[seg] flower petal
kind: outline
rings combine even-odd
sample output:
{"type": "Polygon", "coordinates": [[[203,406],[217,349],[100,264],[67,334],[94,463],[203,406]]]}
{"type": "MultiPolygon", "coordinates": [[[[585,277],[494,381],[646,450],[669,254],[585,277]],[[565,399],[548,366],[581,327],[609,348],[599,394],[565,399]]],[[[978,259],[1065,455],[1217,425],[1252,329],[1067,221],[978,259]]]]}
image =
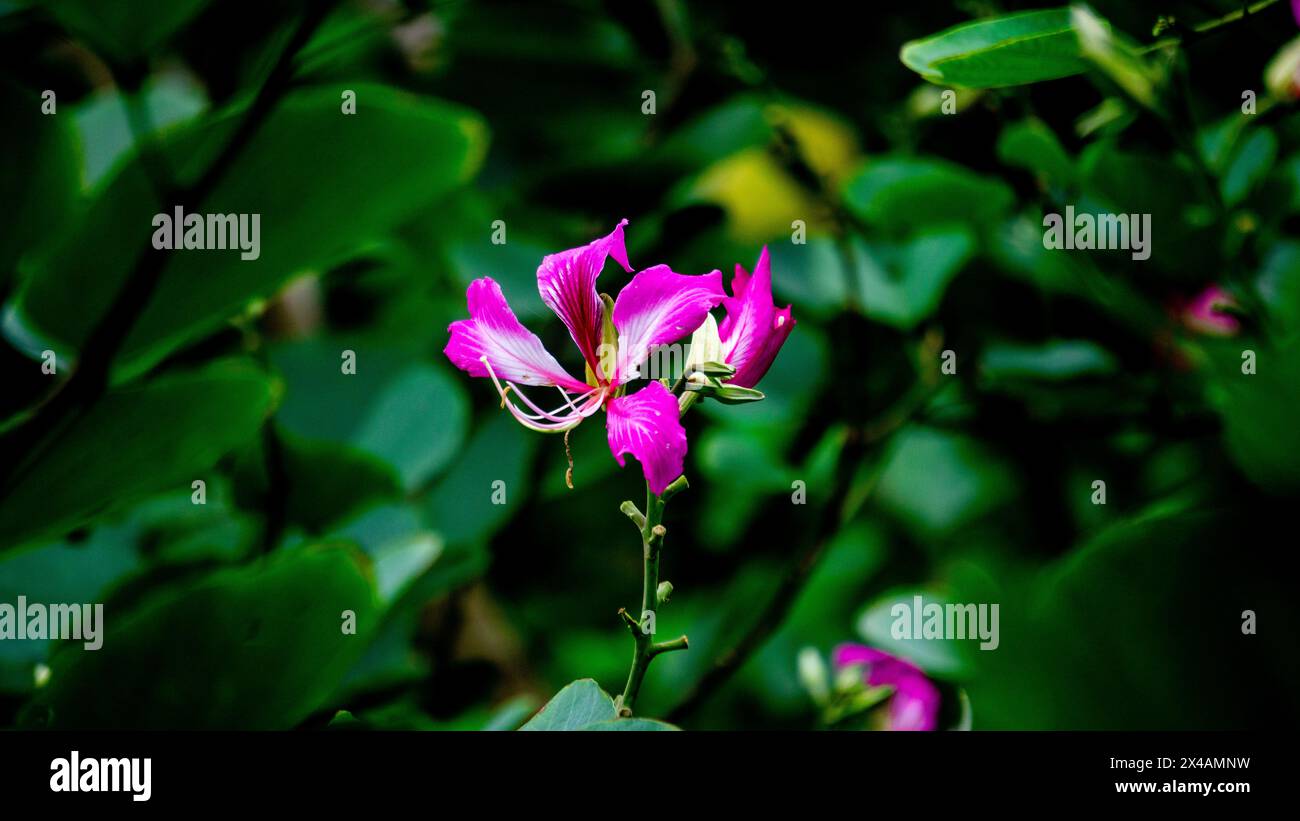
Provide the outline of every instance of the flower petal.
{"type": "Polygon", "coordinates": [[[672,481],[682,474],[687,445],[685,432],[680,421],[677,399],[659,382],[652,382],[635,394],[614,398],[607,407],[607,431],[611,451],[620,466],[625,466],[624,455],[630,453],[640,462],[651,492],[661,494],[672,481]]]}
{"type": "Polygon", "coordinates": [[[732,283],[733,296],[722,300],[726,315],[719,327],[725,361],[737,370],[728,383],[743,387],[754,387],[766,373],[775,357],[796,323],[789,307],[777,310],[772,299],[770,264],[768,250],[763,247],[752,277],[738,264],[732,283]]]}
{"type": "Polygon", "coordinates": [[[657,265],[636,274],[618,296],[613,310],[613,323],[619,334],[618,363],[615,384],[620,384],[638,376],[638,368],[647,358],[655,346],[671,343],[693,332],[702,324],[710,309],[724,300],[726,295],[722,287],[721,272],[716,270],[704,275],[692,276],[677,274],[665,265],[657,265]]]}
{"type": "Polygon", "coordinates": [[[508,305],[498,283],[486,277],[472,281],[466,292],[470,319],[453,322],[449,327],[450,339],[443,351],[453,364],[473,376],[489,376],[488,370],[481,358],[487,358],[497,378],[526,385],[543,386],[555,385],[577,392],[589,392],[590,386],[568,374],[542,344],[538,337],[524,328],[508,305]]]}
{"type": "Polygon", "coordinates": [[[890,698],[888,717],[889,730],[913,730],[924,731],[936,729],[941,697],[939,690],[918,667],[905,660],[878,649],[858,644],[845,644],[836,647],[833,653],[833,664],[837,670],[847,667],[865,667],[864,683],[869,686],[892,686],[896,690],[890,698]]]}
{"type": "Polygon", "coordinates": [[[932,731],[937,729],[937,720],[941,697],[937,688],[921,674],[901,678],[894,683],[895,692],[891,698],[889,708],[889,729],[896,731],[932,731]]]}
{"type": "Polygon", "coordinates": [[[595,371],[599,372],[597,353],[601,341],[602,307],[595,285],[608,256],[612,258],[630,273],[622,228],[628,223],[624,218],[610,234],[581,247],[545,256],[538,270],[538,288],[542,299],[563,321],[588,364],[595,371]]]}

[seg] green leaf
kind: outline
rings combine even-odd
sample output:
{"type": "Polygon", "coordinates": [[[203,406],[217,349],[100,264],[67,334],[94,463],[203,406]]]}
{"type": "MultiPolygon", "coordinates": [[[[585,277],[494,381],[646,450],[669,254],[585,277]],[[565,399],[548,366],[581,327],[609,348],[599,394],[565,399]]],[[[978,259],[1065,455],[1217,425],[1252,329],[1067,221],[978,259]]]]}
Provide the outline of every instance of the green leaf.
{"type": "Polygon", "coordinates": [[[130,3],[103,2],[99,0],[49,0],[40,4],[42,9],[54,18],[71,33],[86,40],[97,49],[118,60],[127,61],[147,55],[158,48],[164,41],[198,15],[208,0],[136,0],[130,3]]]}
{"type": "Polygon", "coordinates": [[[580,679],[566,686],[544,706],[540,712],[519,729],[526,731],[546,730],[555,731],[572,731],[576,730],[593,731],[651,731],[674,730],[678,728],[661,721],[641,718],[618,718],[612,699],[593,679],[580,679]]]}
{"type": "Polygon", "coordinates": [[[581,729],[588,731],[678,731],[680,728],[666,722],[653,719],[633,718],[625,718],[596,722],[581,729]]]}
{"type": "Polygon", "coordinates": [[[1070,8],[1061,8],[1018,13],[959,25],[927,38],[906,43],[899,54],[903,63],[932,83],[971,88],[993,88],[1045,81],[1082,73],[1089,67],[1080,52],[1079,41],[1071,21],[1070,8]]]}
{"type": "MultiPolygon", "coordinates": [[[[1206,245],[1214,241],[1211,229],[1213,204],[1206,190],[1187,166],[1167,156],[1150,153],[1140,154],[1121,150],[1115,141],[1105,140],[1090,144],[1082,153],[1079,162],[1079,178],[1084,197],[1076,209],[1077,213],[1101,213],[1150,215],[1150,235],[1158,238],[1160,251],[1151,255],[1148,263],[1175,276],[1186,276],[1203,263],[1206,245]]],[[[1130,253],[1121,251],[1127,262],[1130,253]]]]}
{"type": "Polygon", "coordinates": [[[874,226],[905,233],[922,226],[950,223],[971,224],[988,224],[1000,217],[1014,203],[1014,193],[1000,180],[984,177],[956,164],[935,158],[892,155],[871,162],[847,183],[844,194],[846,205],[857,215],[874,226]]]}
{"type": "Polygon", "coordinates": [[[371,457],[391,467],[407,492],[419,489],[448,465],[461,447],[468,423],[469,404],[464,383],[446,364],[422,360],[387,344],[374,344],[365,339],[319,338],[279,345],[272,350],[271,359],[286,380],[286,393],[275,418],[285,429],[306,440],[332,443],[371,457]],[[343,352],[355,353],[356,373],[342,373],[343,352]]]}
{"type": "Polygon", "coordinates": [[[939,306],[947,286],[975,252],[976,242],[970,231],[960,225],[949,228],[928,230],[902,243],[881,242],[869,245],[855,238],[853,245],[859,302],[868,318],[905,330],[911,330],[934,313],[939,306]]]}
{"type": "Polygon", "coordinates": [[[1118,363],[1114,355],[1090,340],[1052,340],[1044,343],[1032,345],[1004,342],[989,344],[982,352],[979,366],[981,378],[993,383],[999,383],[1011,380],[1039,380],[1057,382],[1088,376],[1106,375],[1116,372],[1118,363]]]}
{"type": "Polygon", "coordinates": [[[19,481],[0,501],[0,549],[32,540],[56,536],[159,489],[188,487],[225,454],[254,435],[273,405],[273,387],[264,372],[244,362],[226,360],[195,372],[165,376],[149,383],[111,391],[76,420],[39,459],[21,470],[19,481]]]}
{"type": "Polygon", "coordinates": [[[77,105],[74,114],[84,153],[86,187],[93,190],[106,180],[125,158],[131,156],[136,140],[127,112],[127,105],[140,105],[146,114],[148,123],[153,129],[153,135],[163,134],[183,123],[191,121],[207,109],[208,101],[201,87],[191,79],[170,75],[163,75],[146,80],[136,101],[119,89],[101,90],[77,105]]]}
{"type": "Polygon", "coordinates": [[[770,247],[772,276],[775,291],[780,299],[795,304],[801,315],[805,312],[832,316],[842,310],[848,296],[848,277],[840,251],[835,241],[829,238],[813,236],[805,244],[779,243],[770,247]]]}
{"type": "Polygon", "coordinates": [[[0,202],[9,203],[5,229],[0,232],[0,291],[4,287],[21,255],[29,250],[43,246],[73,219],[80,188],[80,169],[75,142],[66,118],[41,113],[41,98],[5,80],[0,80],[0,105],[6,113],[6,125],[0,132],[0,155],[14,172],[0,176],[0,202]]]}
{"type": "Polygon", "coordinates": [[[325,706],[324,700],[363,649],[375,615],[374,593],[355,552],[335,546],[320,546],[279,552],[250,566],[218,570],[190,583],[170,583],[145,596],[135,607],[111,600],[104,605],[106,629],[101,649],[87,652],[78,641],[64,644],[51,660],[51,679],[28,714],[57,728],[102,728],[289,729],[325,706]],[[357,635],[343,633],[341,614],[349,609],[356,615],[357,635]]]}
{"type": "Polygon", "coordinates": [[[937,639],[915,634],[914,627],[916,618],[915,597],[920,595],[923,607],[933,603],[942,608],[952,602],[946,597],[927,590],[912,588],[895,588],[882,594],[860,613],[856,623],[856,631],[869,644],[910,661],[930,674],[958,678],[968,672],[971,654],[978,642],[970,637],[963,639],[952,637],[937,639]],[[904,627],[908,638],[895,638],[894,628],[900,618],[913,620],[904,627]],[[906,611],[894,611],[900,605],[906,607],[906,611]]]}
{"type": "Polygon", "coordinates": [[[1276,243],[1267,253],[1257,280],[1257,288],[1262,299],[1268,307],[1279,342],[1288,342],[1300,336],[1300,242],[1284,240],[1276,243]]]}
{"type": "Polygon", "coordinates": [[[701,471],[714,481],[735,489],[743,489],[751,493],[768,494],[789,490],[792,471],[782,462],[780,454],[769,439],[746,431],[712,427],[703,432],[695,457],[701,471]]]}
{"type": "MultiPolygon", "coordinates": [[[[29,550],[10,553],[0,557],[0,602],[15,603],[20,594],[32,602],[59,602],[66,603],[103,601],[107,591],[116,583],[138,569],[140,560],[133,543],[135,534],[133,525],[98,528],[82,543],[57,542],[29,550]]],[[[49,643],[40,641],[0,641],[0,692],[28,692],[34,687],[33,666],[47,659],[49,643]]]]}
{"type": "Polygon", "coordinates": [[[979,584],[963,583],[954,598],[963,602],[1001,602],[1000,645],[997,651],[969,653],[976,670],[963,682],[974,706],[974,722],[978,729],[1223,729],[1276,726],[1280,714],[1291,709],[1297,672],[1293,637],[1300,628],[1290,573],[1278,573],[1277,534],[1289,526],[1283,512],[1260,507],[1235,512],[1207,511],[1143,515],[1109,529],[1071,551],[1046,571],[1008,584],[1016,570],[1008,566],[979,584]],[[1261,625],[1257,635],[1243,634],[1243,609],[1258,613],[1261,625]],[[1261,628],[1266,617],[1275,629],[1261,628]]]}
{"type": "Polygon", "coordinates": [[[1236,344],[1221,343],[1210,350],[1216,376],[1214,398],[1223,418],[1226,444],[1235,462],[1257,485],[1276,493],[1286,495],[1300,490],[1300,462],[1294,456],[1300,449],[1300,427],[1296,423],[1295,409],[1300,406],[1300,339],[1279,347],[1271,347],[1257,341],[1239,340],[1236,344]],[[1256,354],[1256,373],[1242,373],[1243,354],[1248,349],[1256,354]]]}
{"type": "Polygon", "coordinates": [[[404,487],[411,489],[419,486],[445,466],[456,453],[468,423],[469,409],[465,393],[456,377],[446,369],[421,363],[410,367],[398,374],[374,400],[369,415],[355,434],[356,446],[396,467],[404,487]]]}
{"type": "MultiPolygon", "coordinates": [[[[154,251],[150,246],[154,215],[174,212],[175,203],[159,203],[139,161],[126,166],[108,185],[80,225],[20,294],[19,309],[37,331],[68,346],[79,347],[143,253],[171,254],[156,291],[124,345],[115,375],[123,379],[147,369],[178,347],[210,333],[257,298],[268,295],[298,271],[327,268],[346,260],[367,242],[379,238],[417,210],[465,182],[477,168],[487,145],[483,121],[460,107],[376,85],[354,84],[360,113],[355,117],[341,116],[339,87],[312,87],[292,93],[275,108],[196,214],[260,214],[260,253],[257,259],[242,259],[240,250],[154,251]],[[312,150],[302,151],[303,134],[311,134],[312,150]],[[96,266],[84,265],[93,256],[96,266]]],[[[237,107],[205,121],[166,144],[168,163],[182,180],[193,180],[210,163],[243,114],[237,107]]]]}
{"type": "Polygon", "coordinates": [[[964,525],[1010,501],[1015,496],[1015,478],[1006,465],[976,440],[914,425],[899,432],[894,438],[886,454],[876,493],[878,502],[905,522],[920,536],[930,539],[952,534],[964,525]],[[923,494],[916,491],[922,487],[927,489],[923,494]]]}
{"type": "MultiPolygon", "coordinates": [[[[385,462],[345,445],[309,440],[281,431],[279,435],[280,457],[286,496],[284,502],[287,521],[302,525],[309,533],[319,534],[380,501],[400,496],[402,487],[395,472],[385,462]]],[[[265,444],[260,443],[243,454],[236,465],[234,491],[237,504],[250,511],[265,511],[270,484],[267,473],[265,444]]]]}
{"type": "Polygon", "coordinates": [[[521,730],[581,730],[592,724],[617,718],[612,698],[592,679],[581,679],[566,686],[549,701],[537,715],[524,724],[521,730]]]}
{"type": "MultiPolygon", "coordinates": [[[[528,472],[540,437],[526,430],[504,411],[499,411],[482,423],[459,454],[454,464],[428,495],[424,508],[430,525],[450,543],[463,543],[483,539],[501,527],[529,496],[528,472]]],[[[604,453],[593,456],[610,462],[607,443],[603,434],[604,453]]],[[[563,475],[562,463],[556,466],[556,471],[563,475]]],[[[586,470],[585,463],[574,471],[586,470]]]]}
{"type": "Polygon", "coordinates": [[[1278,153],[1278,140],[1271,130],[1259,127],[1239,142],[1220,181],[1221,192],[1226,206],[1235,206],[1245,200],[1255,186],[1265,178],[1273,166],[1278,153]]]}
{"type": "Polygon", "coordinates": [[[1030,118],[1008,126],[998,137],[997,153],[1000,160],[1007,165],[1023,168],[1037,175],[1047,183],[1059,188],[1071,185],[1075,177],[1074,161],[1050,127],[1037,118],[1030,118]]]}

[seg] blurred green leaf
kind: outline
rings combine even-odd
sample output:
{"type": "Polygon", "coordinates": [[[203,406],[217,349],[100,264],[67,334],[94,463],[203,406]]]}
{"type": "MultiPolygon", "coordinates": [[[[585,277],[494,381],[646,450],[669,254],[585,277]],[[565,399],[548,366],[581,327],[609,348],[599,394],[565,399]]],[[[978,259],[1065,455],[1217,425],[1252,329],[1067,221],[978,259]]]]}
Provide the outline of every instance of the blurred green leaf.
{"type": "Polygon", "coordinates": [[[899,517],[924,538],[950,535],[963,525],[1009,501],[1015,495],[1015,478],[997,456],[975,440],[929,428],[913,425],[898,433],[888,449],[876,493],[878,503],[899,517]]]}
{"type": "Polygon", "coordinates": [[[1015,202],[1011,188],[999,180],[982,176],[946,160],[893,155],[875,159],[847,182],[844,194],[846,205],[863,220],[882,229],[906,232],[925,226],[947,223],[987,223],[1000,217],[1015,202]]]}
{"type": "Polygon", "coordinates": [[[111,599],[104,607],[106,630],[101,649],[91,652],[75,641],[60,647],[51,660],[52,675],[29,714],[59,728],[100,728],[289,729],[326,706],[324,699],[363,649],[374,624],[374,592],[356,555],[335,545],[283,551],[247,567],[218,570],[194,582],[165,586],[124,612],[111,599]],[[344,610],[356,614],[357,635],[345,634],[341,628],[344,610]]]}
{"type": "MultiPolygon", "coordinates": [[[[1198,511],[1141,516],[1110,529],[1071,552],[1045,574],[995,588],[964,585],[959,601],[1001,601],[1001,643],[997,651],[970,653],[973,669],[967,683],[978,729],[1193,729],[1264,728],[1291,721],[1296,711],[1287,683],[1300,674],[1290,638],[1299,627],[1288,575],[1277,573],[1276,540],[1269,532],[1282,522],[1259,509],[1234,513],[1198,511]],[[1274,627],[1249,636],[1242,631],[1244,609],[1271,620],[1274,627]]],[[[1019,577],[1005,568],[995,575],[1009,582],[1019,577]]]]}
{"type": "Polygon", "coordinates": [[[178,486],[188,488],[193,480],[202,478],[217,459],[254,435],[273,406],[273,388],[265,373],[243,361],[220,361],[196,372],[168,375],[148,383],[112,391],[92,406],[34,463],[22,469],[19,480],[0,502],[0,547],[10,547],[34,539],[58,535],[157,490],[178,486]]]}
{"type": "Polygon", "coordinates": [[[1039,82],[1083,73],[1088,65],[1080,53],[1079,40],[1072,24],[1070,9],[1061,8],[1017,13],[958,25],[930,37],[904,44],[900,56],[904,64],[932,83],[972,88],[991,88],[1039,82]]]}
{"type": "MultiPolygon", "coordinates": [[[[136,528],[132,523],[95,529],[83,543],[58,542],[0,557],[0,602],[15,603],[20,594],[31,602],[84,603],[102,601],[112,585],[135,571],[142,564],[134,543],[136,528]]],[[[33,666],[47,659],[50,644],[40,641],[2,641],[0,645],[0,692],[29,692],[34,688],[33,666]]]]}
{"type": "Polygon", "coordinates": [[[1295,409],[1300,406],[1300,340],[1295,340],[1282,347],[1272,347],[1258,341],[1241,340],[1238,344],[1222,343],[1211,348],[1217,390],[1214,395],[1223,418],[1225,441],[1234,460],[1251,479],[1263,488],[1279,494],[1293,493],[1300,489],[1300,461],[1294,457],[1300,450],[1300,426],[1296,425],[1295,409]],[[1256,373],[1243,373],[1245,351],[1254,352],[1256,373]]]}
{"type": "Polygon", "coordinates": [[[129,61],[146,56],[158,48],[164,41],[194,18],[207,4],[207,0],[140,0],[127,4],[97,0],[47,0],[39,6],[74,35],[83,38],[110,57],[122,61],[129,61]]]}
{"type": "Polygon", "coordinates": [[[1000,133],[997,144],[997,156],[1005,164],[1026,169],[1047,183],[1059,189],[1072,185],[1075,177],[1074,161],[1050,127],[1037,118],[1030,118],[1008,126],[1000,133]]]}
{"type": "Polygon", "coordinates": [[[417,488],[444,467],[455,454],[463,438],[468,419],[468,403],[459,381],[445,368],[421,364],[409,367],[397,375],[373,401],[370,413],[355,434],[355,445],[398,469],[404,488],[417,488]]]}
{"type": "MultiPolygon", "coordinates": [[[[108,185],[80,225],[20,294],[20,310],[37,330],[73,347],[80,345],[143,253],[172,253],[151,301],[128,337],[119,358],[118,377],[132,376],[154,365],[170,351],[209,332],[296,273],[342,262],[369,240],[383,235],[416,209],[459,186],[475,172],[486,148],[486,130],[481,120],[465,109],[381,86],[354,83],[360,113],[355,118],[341,115],[339,87],[304,88],[291,94],[277,106],[196,213],[260,214],[260,256],[244,261],[239,251],[158,252],[149,248],[154,214],[172,213],[175,203],[159,203],[140,163],[128,164],[108,185]],[[312,151],[299,150],[302,134],[312,134],[312,151]],[[88,254],[98,261],[92,270],[83,263],[88,254]]],[[[243,109],[234,108],[208,119],[167,143],[168,163],[184,181],[196,178],[237,123],[243,109]]]]}
{"type": "Polygon", "coordinates": [[[188,77],[173,75],[160,75],[145,82],[136,99],[117,89],[99,91],[78,104],[74,112],[75,123],[81,136],[85,168],[85,185],[88,190],[97,190],[101,183],[111,179],[111,173],[118,169],[119,162],[130,156],[136,147],[137,137],[133,132],[127,109],[128,105],[139,105],[153,131],[140,137],[155,138],[194,119],[208,108],[208,101],[201,87],[188,77]]]}
{"type": "Polygon", "coordinates": [[[1300,335],[1300,243],[1292,240],[1282,240],[1268,251],[1257,280],[1257,288],[1261,297],[1269,308],[1270,314],[1276,325],[1274,331],[1280,342],[1288,342],[1300,335]]]}
{"type": "Polygon", "coordinates": [[[943,229],[927,229],[900,243],[868,243],[856,240],[853,245],[859,300],[864,312],[869,318],[903,330],[910,330],[932,315],[937,308],[948,285],[975,251],[976,242],[969,230],[961,225],[943,229]]]}
{"type": "MultiPolygon", "coordinates": [[[[382,500],[394,498],[401,494],[402,487],[393,470],[383,461],[344,445],[308,440],[281,432],[278,457],[283,475],[276,480],[283,482],[285,514],[288,521],[302,526],[310,533],[317,534],[382,500]]],[[[252,511],[265,511],[272,485],[267,473],[267,449],[263,442],[244,453],[236,466],[235,498],[241,506],[252,511]]]]}
{"type": "Polygon", "coordinates": [[[463,381],[444,364],[415,359],[390,345],[361,340],[322,338],[277,345],[271,352],[271,360],[284,376],[287,388],[276,418],[285,429],[305,440],[332,443],[372,457],[393,469],[407,493],[419,490],[449,465],[462,443],[469,423],[469,402],[463,381]],[[355,354],[356,373],[342,373],[344,351],[355,354]]]}
{"type": "Polygon", "coordinates": [[[1278,140],[1271,130],[1257,127],[1239,142],[1220,181],[1221,192],[1225,205],[1234,206],[1245,200],[1252,190],[1271,170],[1278,154],[1278,140]]]}
{"type": "Polygon", "coordinates": [[[857,632],[869,644],[910,661],[934,677],[959,678],[968,671],[970,655],[979,642],[978,638],[957,639],[951,636],[941,639],[926,638],[915,633],[914,625],[924,619],[924,612],[916,615],[916,597],[921,596],[922,610],[931,603],[943,608],[952,601],[931,591],[912,588],[897,588],[880,595],[860,615],[857,622],[857,632]],[[910,638],[895,637],[894,626],[900,619],[908,622],[902,629],[910,638]],[[900,605],[907,609],[894,611],[900,605]]]}
{"type": "Polygon", "coordinates": [[[0,176],[0,201],[10,204],[5,230],[0,233],[0,293],[4,289],[21,255],[28,250],[42,247],[74,218],[78,204],[80,168],[75,142],[66,117],[42,114],[40,97],[0,78],[0,105],[6,113],[6,125],[0,132],[0,154],[13,172],[0,176]]]}
{"type": "Polygon", "coordinates": [[[1052,340],[1041,344],[1021,344],[1009,342],[991,343],[982,350],[979,366],[981,377],[990,383],[997,384],[1012,380],[1039,380],[1057,382],[1085,376],[1107,375],[1114,372],[1118,366],[1115,357],[1099,345],[1088,340],[1052,340]]]}
{"type": "Polygon", "coordinates": [[[424,508],[431,526],[448,541],[458,543],[483,539],[505,523],[512,512],[517,510],[534,490],[529,484],[529,470],[539,437],[524,428],[502,410],[485,421],[473,435],[445,476],[430,491],[424,508]]]}

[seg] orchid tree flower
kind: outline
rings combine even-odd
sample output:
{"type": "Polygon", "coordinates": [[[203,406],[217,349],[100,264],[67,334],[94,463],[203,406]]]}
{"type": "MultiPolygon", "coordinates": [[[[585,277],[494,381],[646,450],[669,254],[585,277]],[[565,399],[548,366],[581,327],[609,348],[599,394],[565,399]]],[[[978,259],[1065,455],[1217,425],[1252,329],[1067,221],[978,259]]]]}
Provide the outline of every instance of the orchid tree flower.
{"type": "Polygon", "coordinates": [[[672,593],[672,584],[660,581],[660,557],[666,531],[662,523],[666,502],[688,485],[682,471],[688,442],[679,416],[703,394],[725,401],[752,401],[763,396],[752,387],[763,377],[794,324],[789,307],[777,311],[772,301],[769,256],[764,248],[752,277],[738,265],[729,298],[723,288],[721,271],[695,276],[677,274],[664,264],[637,272],[614,300],[598,292],[596,282],[610,257],[630,274],[622,220],[611,233],[584,246],[546,256],[537,271],[540,298],[563,321],[584,363],[584,379],[572,375],[515,316],[497,283],[487,276],[473,281],[466,290],[469,318],[452,322],[444,353],[454,365],[473,376],[490,378],[505,408],[523,425],[540,432],[566,432],[604,409],[609,447],[620,467],[629,453],[640,463],[646,482],[645,510],[626,500],[620,509],[640,530],[644,568],[640,617],[621,609],[620,613],[634,640],[634,656],[624,692],[614,701],[619,715],[628,717],[651,660],[661,653],[688,649],[687,637],[655,642],[656,612],[672,593]],[[695,340],[684,378],[698,370],[707,380],[682,379],[671,389],[653,378],[638,390],[631,390],[652,353],[689,335],[695,340]],[[560,403],[549,411],[525,394],[521,386],[556,389],[560,403]],[[727,313],[720,327],[709,312],[721,303],[727,313]]]}
{"type": "Polygon", "coordinates": [[[603,409],[611,452],[621,467],[629,453],[639,461],[651,492],[658,496],[682,473],[687,442],[676,399],[662,383],[653,380],[632,394],[627,384],[640,376],[639,369],[655,347],[678,341],[700,325],[713,307],[725,300],[720,271],[694,276],[678,274],[662,264],[637,272],[613,302],[599,294],[595,285],[608,258],[613,258],[627,273],[632,271],[625,248],[623,219],[610,234],[581,247],[545,256],[537,272],[540,296],[565,325],[585,364],[586,380],[572,376],[516,318],[497,283],[488,276],[472,281],[467,291],[469,318],[451,323],[445,354],[456,366],[473,376],[490,377],[506,409],[523,425],[541,432],[566,432],[603,409]],[[549,411],[525,395],[520,386],[553,387],[560,393],[560,404],[549,411]]]}
{"type": "MultiPolygon", "coordinates": [[[[769,252],[763,247],[752,275],[737,263],[732,283],[732,296],[722,299],[725,316],[719,325],[710,313],[693,335],[690,354],[687,359],[688,389],[700,390],[725,401],[743,401],[763,398],[755,387],[768,371],[777,354],[796,324],[789,305],[781,309],[776,308],[773,300],[769,252]],[[726,368],[718,372],[710,366],[715,362],[726,368]]],[[[694,401],[689,395],[683,399],[694,401]]]]}
{"type": "Polygon", "coordinates": [[[834,649],[832,663],[837,671],[861,678],[862,683],[871,688],[884,687],[891,688],[885,726],[888,730],[905,731],[928,731],[937,729],[941,697],[938,689],[919,668],[904,659],[892,655],[882,650],[859,644],[843,644],[834,649]]]}

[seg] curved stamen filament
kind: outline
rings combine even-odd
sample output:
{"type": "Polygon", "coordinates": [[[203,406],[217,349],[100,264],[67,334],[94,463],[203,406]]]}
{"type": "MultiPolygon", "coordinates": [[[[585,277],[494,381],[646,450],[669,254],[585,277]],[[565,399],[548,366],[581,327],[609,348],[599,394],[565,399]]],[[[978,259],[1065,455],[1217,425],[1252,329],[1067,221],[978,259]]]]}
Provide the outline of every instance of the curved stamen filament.
{"type": "Polygon", "coordinates": [[[565,400],[565,405],[547,412],[531,400],[513,383],[507,381],[503,387],[486,356],[480,357],[501,399],[503,406],[522,424],[531,429],[543,432],[561,432],[576,426],[580,421],[598,410],[603,403],[604,389],[594,388],[576,397],[583,407],[575,405],[573,398],[559,386],[555,386],[565,400]],[[528,413],[507,398],[511,394],[535,413],[528,413]],[[564,415],[559,414],[566,405],[571,412],[564,415]]]}

